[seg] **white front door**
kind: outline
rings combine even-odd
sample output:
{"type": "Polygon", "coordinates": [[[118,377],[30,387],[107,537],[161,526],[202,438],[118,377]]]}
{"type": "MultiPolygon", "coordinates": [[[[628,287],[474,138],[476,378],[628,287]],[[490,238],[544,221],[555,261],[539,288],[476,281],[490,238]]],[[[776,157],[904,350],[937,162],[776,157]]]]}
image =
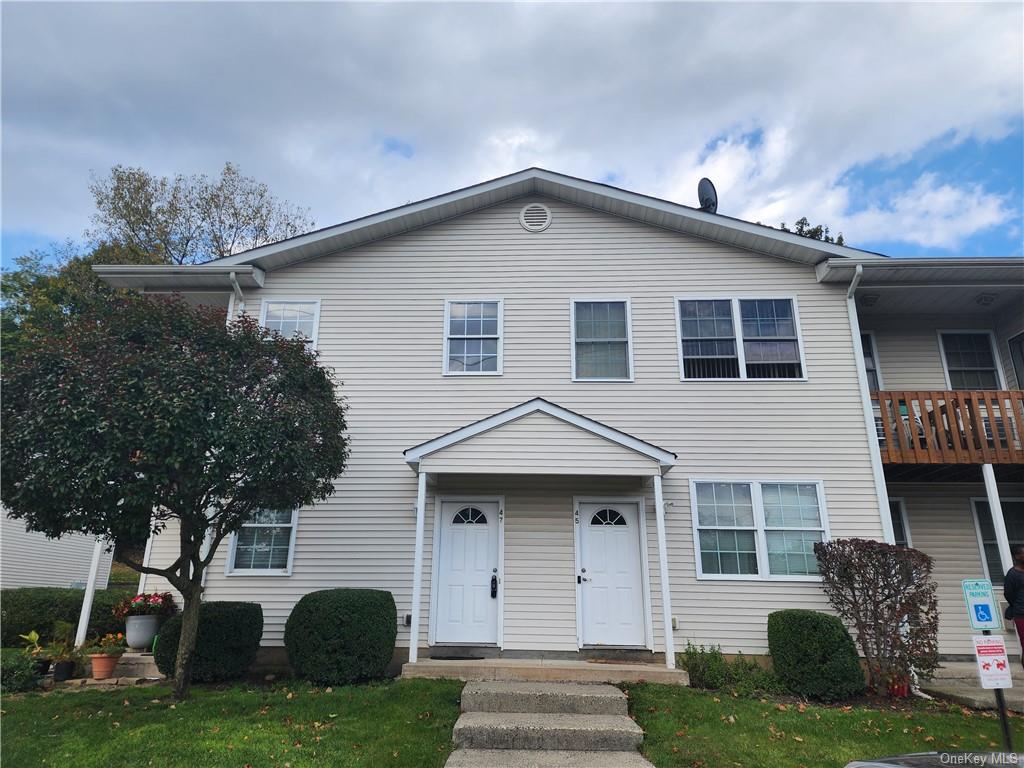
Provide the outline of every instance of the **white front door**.
{"type": "Polygon", "coordinates": [[[578,575],[582,645],[644,646],[646,642],[643,590],[642,586],[638,504],[634,502],[624,503],[603,503],[579,502],[579,571],[578,575]]]}
{"type": "Polygon", "coordinates": [[[484,502],[442,501],[440,512],[440,532],[435,630],[435,643],[467,643],[496,644],[498,639],[499,573],[499,504],[494,501],[484,502]]]}

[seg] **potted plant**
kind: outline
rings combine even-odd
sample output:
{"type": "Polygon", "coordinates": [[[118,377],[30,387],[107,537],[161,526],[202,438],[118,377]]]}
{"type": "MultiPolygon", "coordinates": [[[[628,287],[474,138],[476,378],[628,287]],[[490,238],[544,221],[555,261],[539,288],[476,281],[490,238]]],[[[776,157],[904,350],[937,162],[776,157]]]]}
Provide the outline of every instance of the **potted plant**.
{"type": "Polygon", "coordinates": [[[41,676],[47,674],[50,668],[51,660],[47,654],[45,649],[39,642],[40,636],[36,630],[32,630],[27,634],[18,636],[25,641],[25,647],[23,651],[33,662],[37,673],[41,676]]]}
{"type": "Polygon", "coordinates": [[[121,656],[125,651],[125,641],[123,633],[108,633],[83,652],[89,656],[92,666],[92,678],[98,680],[108,679],[112,676],[121,656]]]}
{"type": "Polygon", "coordinates": [[[69,621],[55,621],[53,634],[54,640],[47,652],[53,661],[53,678],[55,682],[66,681],[74,676],[76,665],[81,656],[75,646],[74,640],[75,628],[69,621]]]}
{"type": "Polygon", "coordinates": [[[149,648],[163,618],[177,612],[171,593],[164,593],[143,593],[121,601],[113,608],[113,614],[118,618],[125,619],[127,646],[132,649],[145,650],[149,648]]]}

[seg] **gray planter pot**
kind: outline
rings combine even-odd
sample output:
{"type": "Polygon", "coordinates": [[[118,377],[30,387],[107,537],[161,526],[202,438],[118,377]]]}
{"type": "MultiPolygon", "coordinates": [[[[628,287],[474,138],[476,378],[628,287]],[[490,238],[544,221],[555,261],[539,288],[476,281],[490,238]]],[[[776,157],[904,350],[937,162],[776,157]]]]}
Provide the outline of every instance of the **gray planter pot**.
{"type": "Polygon", "coordinates": [[[145,615],[141,616],[126,616],[126,641],[128,646],[135,650],[148,650],[158,630],[160,617],[156,615],[145,615]]]}

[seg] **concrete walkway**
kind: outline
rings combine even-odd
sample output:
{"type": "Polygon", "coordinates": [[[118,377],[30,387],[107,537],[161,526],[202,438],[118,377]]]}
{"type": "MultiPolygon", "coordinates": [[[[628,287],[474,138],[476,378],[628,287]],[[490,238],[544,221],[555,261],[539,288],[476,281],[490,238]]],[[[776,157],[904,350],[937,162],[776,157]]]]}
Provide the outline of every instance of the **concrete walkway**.
{"type": "MultiPolygon", "coordinates": [[[[921,689],[926,693],[956,702],[977,709],[995,709],[995,693],[991,690],[982,689],[979,681],[976,663],[972,662],[945,662],[936,673],[934,679],[921,684],[921,689]]],[[[1024,670],[1015,659],[1011,664],[1014,687],[1004,691],[1008,708],[1024,714],[1024,670]]]]}
{"type": "Polygon", "coordinates": [[[643,739],[642,729],[627,715],[627,699],[621,690],[609,685],[593,684],[536,682],[469,682],[462,693],[462,713],[452,732],[456,747],[445,768],[654,768],[637,750],[643,739]]]}
{"type": "Polygon", "coordinates": [[[662,664],[610,662],[591,660],[490,658],[475,660],[444,660],[426,659],[402,665],[402,678],[444,678],[468,681],[572,682],[587,683],[621,683],[644,682],[688,685],[688,675],[684,670],[668,669],[662,664]]]}

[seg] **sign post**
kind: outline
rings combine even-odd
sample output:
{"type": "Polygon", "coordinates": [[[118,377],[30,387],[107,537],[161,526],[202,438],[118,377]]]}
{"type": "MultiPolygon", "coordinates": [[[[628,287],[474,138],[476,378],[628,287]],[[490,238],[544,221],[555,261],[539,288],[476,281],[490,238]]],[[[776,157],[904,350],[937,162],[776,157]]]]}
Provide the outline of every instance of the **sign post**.
{"type": "Polygon", "coordinates": [[[972,637],[980,680],[983,689],[993,689],[1000,718],[1004,744],[1008,752],[1014,752],[1003,689],[1012,687],[1012,676],[1003,638],[990,635],[992,630],[1002,631],[1003,625],[991,583],[988,579],[962,580],[964,596],[972,629],[983,631],[982,635],[972,637]]]}

